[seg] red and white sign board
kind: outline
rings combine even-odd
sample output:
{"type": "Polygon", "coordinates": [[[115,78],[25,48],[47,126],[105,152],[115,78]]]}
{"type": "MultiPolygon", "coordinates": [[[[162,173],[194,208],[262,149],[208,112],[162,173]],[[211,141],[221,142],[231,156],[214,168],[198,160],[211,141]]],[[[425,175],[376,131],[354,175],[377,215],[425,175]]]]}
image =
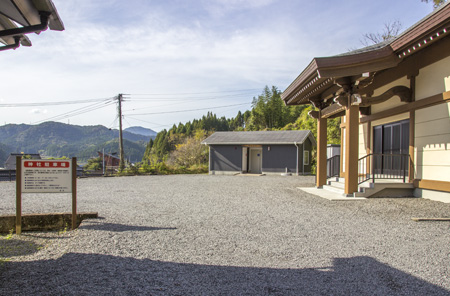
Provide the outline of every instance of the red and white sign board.
{"type": "Polygon", "coordinates": [[[72,192],[72,165],[70,160],[32,160],[22,159],[22,170],[21,175],[22,179],[21,186],[22,193],[68,193],[72,192]]]}

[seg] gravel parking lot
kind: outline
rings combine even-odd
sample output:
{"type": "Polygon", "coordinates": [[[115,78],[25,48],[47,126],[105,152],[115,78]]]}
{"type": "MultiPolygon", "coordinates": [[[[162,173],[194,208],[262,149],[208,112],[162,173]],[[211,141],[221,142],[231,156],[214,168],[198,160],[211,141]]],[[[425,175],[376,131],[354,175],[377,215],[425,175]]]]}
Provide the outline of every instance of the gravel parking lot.
{"type": "MultiPolygon", "coordinates": [[[[450,217],[450,205],[423,199],[409,198],[332,202],[301,191],[295,187],[313,186],[314,177],[177,175],[79,179],[78,184],[78,212],[98,211],[100,219],[85,220],[76,231],[25,233],[8,239],[0,237],[0,295],[273,295],[450,295],[450,222],[413,222],[411,217],[450,217]],[[6,249],[15,251],[7,254],[6,249]]],[[[71,212],[70,195],[23,194],[23,213],[71,212]]],[[[0,214],[15,214],[15,182],[0,182],[0,214]]]]}

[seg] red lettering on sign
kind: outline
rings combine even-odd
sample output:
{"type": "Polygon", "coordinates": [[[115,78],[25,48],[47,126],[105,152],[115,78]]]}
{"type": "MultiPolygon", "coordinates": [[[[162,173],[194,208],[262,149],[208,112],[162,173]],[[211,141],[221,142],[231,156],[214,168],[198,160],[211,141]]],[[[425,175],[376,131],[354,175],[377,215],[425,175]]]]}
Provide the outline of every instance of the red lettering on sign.
{"type": "Polygon", "coordinates": [[[37,168],[41,167],[45,167],[50,168],[48,167],[59,168],[69,168],[70,166],[70,162],[50,161],[24,161],[24,166],[27,167],[37,167],[37,168]]]}

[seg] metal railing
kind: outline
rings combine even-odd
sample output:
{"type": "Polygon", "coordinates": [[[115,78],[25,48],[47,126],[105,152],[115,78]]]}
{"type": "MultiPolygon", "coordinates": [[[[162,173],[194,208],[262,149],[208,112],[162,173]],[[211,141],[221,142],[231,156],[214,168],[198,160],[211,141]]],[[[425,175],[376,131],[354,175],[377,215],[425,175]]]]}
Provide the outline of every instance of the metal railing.
{"type": "Polygon", "coordinates": [[[340,155],[336,155],[332,157],[327,159],[327,178],[329,178],[340,175],[340,155]]]}
{"type": "Polygon", "coordinates": [[[409,169],[410,165],[410,156],[407,154],[369,154],[359,159],[358,164],[358,185],[366,181],[371,180],[374,184],[376,179],[400,179],[405,183],[408,176],[409,169]]]}

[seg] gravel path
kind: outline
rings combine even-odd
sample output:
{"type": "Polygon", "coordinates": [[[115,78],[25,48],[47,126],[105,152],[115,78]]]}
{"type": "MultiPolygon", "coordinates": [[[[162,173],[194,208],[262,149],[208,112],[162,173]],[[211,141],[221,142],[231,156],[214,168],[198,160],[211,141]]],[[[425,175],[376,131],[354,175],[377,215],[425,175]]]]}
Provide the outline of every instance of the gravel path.
{"type": "MultiPolygon", "coordinates": [[[[14,248],[18,251],[0,261],[0,295],[273,295],[450,295],[450,222],[413,222],[412,217],[450,217],[450,205],[423,199],[372,199],[364,201],[331,202],[303,192],[295,187],[313,185],[313,178],[270,176],[256,177],[189,175],[82,179],[78,181],[78,211],[98,211],[100,219],[85,220],[77,231],[32,233],[0,239],[0,249],[14,248]]],[[[70,211],[70,195],[28,195],[23,196],[23,213],[70,211]]],[[[15,212],[15,183],[0,182],[0,214],[11,214],[15,212]]]]}

